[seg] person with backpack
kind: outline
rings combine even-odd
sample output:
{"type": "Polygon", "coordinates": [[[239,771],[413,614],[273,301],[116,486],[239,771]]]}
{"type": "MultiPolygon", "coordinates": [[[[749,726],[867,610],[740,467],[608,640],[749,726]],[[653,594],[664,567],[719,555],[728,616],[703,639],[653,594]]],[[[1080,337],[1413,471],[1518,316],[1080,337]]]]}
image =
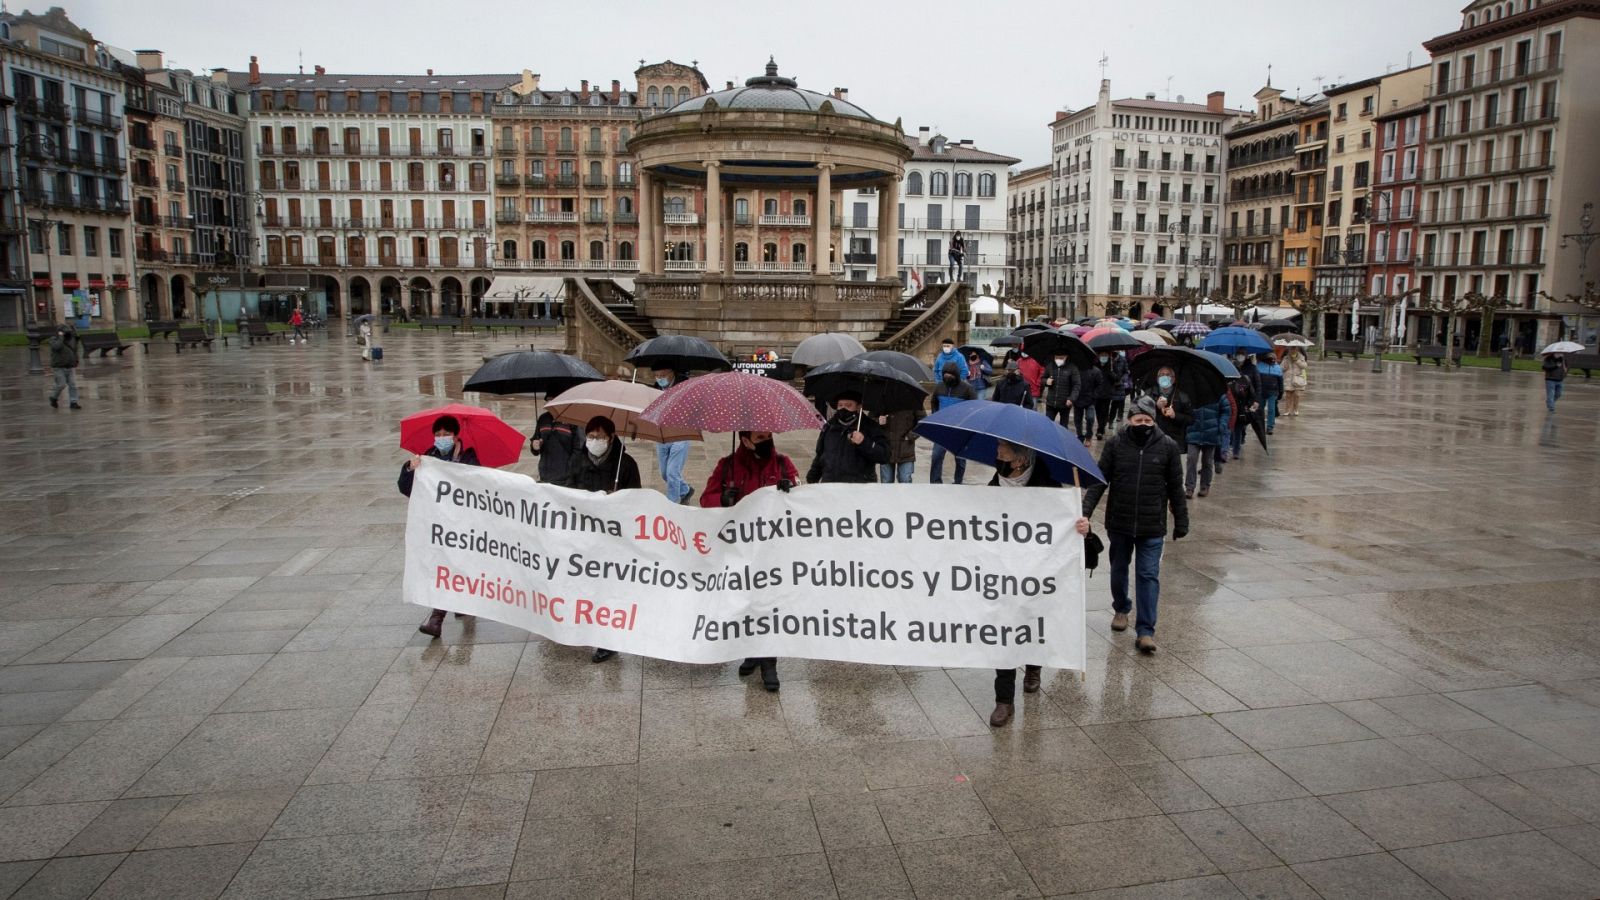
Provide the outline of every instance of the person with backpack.
{"type": "Polygon", "coordinates": [[[64,389],[68,395],[70,409],[78,410],[82,408],[79,402],[79,391],[74,375],[80,361],[81,339],[69,324],[60,324],[49,341],[50,363],[54,384],[49,396],[49,405],[57,409],[60,396],[64,389]]]}
{"type": "MultiPolygon", "coordinates": [[[[788,492],[799,480],[798,470],[790,457],[776,451],[771,432],[741,430],[738,434],[738,447],[730,454],[718,460],[699,498],[701,508],[725,508],[734,506],[745,497],[765,487],[776,487],[779,491],[788,492]]],[[[751,657],[745,659],[738,668],[739,677],[746,677],[759,668],[765,690],[776,693],[780,688],[775,657],[751,657]]]]}

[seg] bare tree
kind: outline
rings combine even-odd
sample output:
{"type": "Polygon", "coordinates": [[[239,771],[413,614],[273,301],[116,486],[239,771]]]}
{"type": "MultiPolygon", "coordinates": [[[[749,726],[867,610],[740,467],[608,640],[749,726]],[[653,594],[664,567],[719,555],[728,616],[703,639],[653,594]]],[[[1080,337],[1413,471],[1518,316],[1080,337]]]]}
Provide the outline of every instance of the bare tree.
{"type": "Polygon", "coordinates": [[[1594,280],[1584,281],[1583,294],[1566,294],[1560,298],[1545,291],[1539,291],[1540,296],[1553,303],[1565,303],[1577,305],[1600,315],[1600,291],[1597,291],[1597,284],[1594,280]]]}
{"type": "Polygon", "coordinates": [[[1285,298],[1288,304],[1300,312],[1309,331],[1307,337],[1318,341],[1320,354],[1324,359],[1326,354],[1322,320],[1325,314],[1331,312],[1341,312],[1349,307],[1350,299],[1335,296],[1331,290],[1325,290],[1319,293],[1302,291],[1285,298]]]}
{"type": "Polygon", "coordinates": [[[1469,310],[1476,311],[1480,317],[1480,328],[1476,356],[1485,357],[1490,356],[1493,319],[1495,310],[1510,307],[1510,301],[1502,294],[1489,295],[1476,291],[1469,291],[1462,298],[1469,310]]]}
{"type": "Polygon", "coordinates": [[[1447,364],[1453,357],[1458,318],[1470,308],[1465,296],[1450,295],[1431,298],[1427,308],[1446,315],[1446,332],[1444,344],[1445,360],[1447,364]]]}

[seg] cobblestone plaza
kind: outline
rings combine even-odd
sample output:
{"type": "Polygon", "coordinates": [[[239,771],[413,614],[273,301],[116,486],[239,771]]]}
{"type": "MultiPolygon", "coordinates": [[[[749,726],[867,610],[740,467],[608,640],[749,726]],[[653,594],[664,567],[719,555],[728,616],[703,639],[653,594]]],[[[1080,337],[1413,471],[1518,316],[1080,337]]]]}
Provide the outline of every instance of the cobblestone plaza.
{"type": "MultiPolygon", "coordinates": [[[[736,676],[736,664],[693,666],[627,656],[594,666],[585,647],[564,647],[494,622],[448,620],[440,642],[416,632],[423,611],[400,601],[404,500],[395,491],[400,417],[454,399],[483,356],[527,341],[394,332],[380,364],[363,363],[346,340],[320,332],[310,345],[138,350],[79,368],[84,410],[51,409],[20,348],[0,352],[0,897],[298,898],[779,897],[1589,898],[1600,895],[1600,391],[1575,372],[1556,414],[1547,417],[1537,374],[1315,361],[1303,416],[1280,420],[1269,458],[1252,445],[1192,507],[1192,534],[1166,548],[1159,654],[1143,658],[1110,624],[1107,577],[1091,578],[1087,677],[1049,670],[1006,728],[989,728],[993,673],[784,660],[781,693],[736,676]]],[[[687,477],[701,491],[722,441],[693,447],[687,477]]],[[[519,429],[532,427],[532,399],[489,402],[519,429]]],[[[805,470],[812,441],[792,434],[777,441],[805,470]]],[[[646,487],[661,487],[652,445],[638,446],[646,487]]]]}

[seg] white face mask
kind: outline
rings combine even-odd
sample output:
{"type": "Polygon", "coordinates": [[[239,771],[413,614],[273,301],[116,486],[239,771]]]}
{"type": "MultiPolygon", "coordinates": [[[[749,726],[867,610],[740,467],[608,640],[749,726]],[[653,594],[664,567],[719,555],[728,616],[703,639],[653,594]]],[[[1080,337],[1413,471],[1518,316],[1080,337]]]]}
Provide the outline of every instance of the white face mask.
{"type": "Polygon", "coordinates": [[[1067,361],[1066,358],[1055,358],[1055,364],[1057,367],[1061,367],[1065,365],[1067,361]]]}
{"type": "Polygon", "coordinates": [[[603,438],[588,438],[586,441],[586,449],[591,456],[598,457],[604,456],[610,447],[610,440],[603,438]]]}

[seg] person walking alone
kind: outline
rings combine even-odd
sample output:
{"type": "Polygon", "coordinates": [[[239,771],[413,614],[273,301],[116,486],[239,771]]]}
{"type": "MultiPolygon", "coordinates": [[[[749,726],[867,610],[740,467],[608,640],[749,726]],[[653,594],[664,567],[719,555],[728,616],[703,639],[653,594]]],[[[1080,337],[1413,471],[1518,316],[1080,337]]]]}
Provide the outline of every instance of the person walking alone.
{"type": "Polygon", "coordinates": [[[301,308],[297,305],[291,315],[289,323],[294,331],[289,342],[303,344],[308,343],[308,338],[305,330],[306,318],[301,308]]]}
{"type": "MultiPolygon", "coordinates": [[[[1564,354],[1553,353],[1545,356],[1542,363],[1544,378],[1547,412],[1554,412],[1557,401],[1561,398],[1568,367],[1564,354]]],[[[54,359],[54,353],[52,349],[52,362],[54,359]]]]}
{"type": "Polygon", "coordinates": [[[1282,361],[1283,399],[1282,414],[1286,416],[1298,416],[1303,395],[1308,386],[1308,360],[1300,347],[1290,348],[1282,361]]]}
{"type": "Polygon", "coordinates": [[[50,363],[54,384],[48,398],[51,408],[57,408],[60,395],[65,390],[68,395],[70,409],[81,410],[80,397],[75,377],[75,371],[79,364],[81,340],[74,329],[69,324],[60,324],[49,341],[50,363]]]}
{"type": "MultiPolygon", "coordinates": [[[[1060,483],[1051,476],[1033,450],[998,440],[996,454],[996,472],[988,485],[1010,488],[1022,487],[1045,488],[1060,488],[1060,483]]],[[[1016,671],[1014,667],[995,670],[995,707],[988,721],[992,727],[999,727],[1008,723],[1014,715],[1016,671]]],[[[1025,693],[1036,693],[1040,687],[1042,666],[1029,664],[1024,667],[1023,689],[1025,693]]],[[[1089,534],[1090,524],[1088,516],[1080,516],[1074,524],[1077,534],[1083,536],[1089,534]]]]}
{"type": "Polygon", "coordinates": [[[1109,539],[1110,586],[1113,600],[1112,631],[1126,632],[1134,605],[1129,596],[1128,573],[1130,562],[1135,566],[1137,613],[1135,621],[1136,648],[1147,655],[1156,652],[1155,634],[1160,585],[1159,576],[1169,507],[1173,518],[1172,540],[1182,539],[1189,531],[1188,508],[1184,494],[1181,455],[1177,443],[1156,427],[1157,416],[1162,414],[1154,397],[1142,396],[1129,413],[1128,425],[1106,442],[1098,462],[1107,483],[1090,486],[1085,497],[1085,516],[1092,516],[1101,499],[1109,495],[1104,520],[1109,539]]]}
{"type": "MultiPolygon", "coordinates": [[[[944,368],[940,384],[929,401],[935,411],[946,409],[958,403],[976,399],[972,386],[961,379],[958,364],[949,362],[944,368]]],[[[933,447],[929,483],[934,484],[943,483],[943,467],[946,450],[942,445],[935,443],[933,447]]],[[[954,484],[963,484],[966,467],[966,460],[957,456],[954,465],[954,484]]]]}
{"type": "MultiPolygon", "coordinates": [[[[741,431],[738,435],[738,446],[733,453],[718,460],[700,498],[701,508],[732,507],[745,497],[765,487],[775,487],[781,491],[788,492],[798,481],[797,469],[789,456],[776,452],[771,432],[741,431]]],[[[739,677],[746,677],[759,668],[764,688],[769,692],[777,692],[780,687],[775,657],[751,657],[745,659],[738,668],[739,677]]]]}
{"type": "Polygon", "coordinates": [[[1199,497],[1207,497],[1214,475],[1216,453],[1229,435],[1228,424],[1230,419],[1231,403],[1225,394],[1212,403],[1194,407],[1192,421],[1188,428],[1186,437],[1185,494],[1186,499],[1194,497],[1197,481],[1197,463],[1198,467],[1199,497]]]}

